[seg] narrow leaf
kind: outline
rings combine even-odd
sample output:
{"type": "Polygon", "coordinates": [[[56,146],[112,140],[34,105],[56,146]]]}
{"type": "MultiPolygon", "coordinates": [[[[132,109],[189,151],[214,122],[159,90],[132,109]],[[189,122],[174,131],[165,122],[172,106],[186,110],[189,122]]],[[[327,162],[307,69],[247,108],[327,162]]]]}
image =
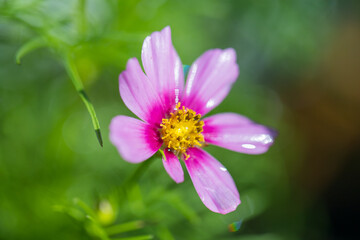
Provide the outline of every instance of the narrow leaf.
{"type": "Polygon", "coordinates": [[[113,235],[121,233],[135,230],[140,229],[144,227],[144,222],[142,221],[131,221],[133,222],[124,223],[111,226],[107,228],[106,227],[106,231],[108,235],[113,235]]]}
{"type": "Polygon", "coordinates": [[[110,239],[107,235],[104,229],[99,225],[96,222],[92,221],[91,222],[87,222],[84,226],[87,232],[91,235],[97,237],[96,239],[106,240],[110,240],[110,239]]]}
{"type": "Polygon", "coordinates": [[[118,238],[114,238],[111,240],[147,240],[152,239],[155,237],[152,235],[141,235],[139,236],[130,237],[118,238]]]}
{"type": "Polygon", "coordinates": [[[91,117],[96,136],[101,147],[103,146],[103,143],[100,128],[99,122],[94,108],[90,100],[85,91],[78,72],[76,67],[69,53],[65,57],[65,63],[64,63],[66,70],[72,81],[80,97],[84,103],[91,117]]]}
{"type": "Polygon", "coordinates": [[[75,198],[74,201],[74,203],[82,209],[83,209],[83,211],[87,214],[89,219],[95,222],[97,221],[95,212],[84,202],[81,200],[77,198],[75,198]]]}
{"type": "Polygon", "coordinates": [[[83,36],[87,29],[86,22],[86,0],[78,0],[78,5],[76,13],[77,19],[77,26],[78,32],[83,36]]]}
{"type": "Polygon", "coordinates": [[[173,235],[165,225],[158,225],[157,230],[157,234],[156,234],[158,239],[161,240],[175,240],[175,237],[173,235]]]}
{"type": "Polygon", "coordinates": [[[20,47],[20,48],[17,52],[15,57],[16,61],[17,64],[21,64],[21,59],[27,54],[39,48],[47,46],[46,45],[46,43],[44,39],[42,38],[36,38],[29,41],[20,47]]]}

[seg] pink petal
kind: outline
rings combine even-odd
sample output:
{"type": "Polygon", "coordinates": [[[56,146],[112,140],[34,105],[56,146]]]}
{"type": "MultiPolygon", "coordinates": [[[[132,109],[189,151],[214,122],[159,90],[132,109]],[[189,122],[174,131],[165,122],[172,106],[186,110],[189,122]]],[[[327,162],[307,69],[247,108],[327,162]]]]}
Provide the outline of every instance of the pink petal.
{"type": "Polygon", "coordinates": [[[255,123],[243,116],[233,113],[222,113],[204,119],[203,135],[204,135],[205,142],[212,144],[238,152],[250,154],[260,154],[266,152],[273,143],[277,133],[273,130],[261,125],[255,123]]]}
{"type": "Polygon", "coordinates": [[[192,65],[188,74],[183,100],[183,105],[203,115],[205,114],[220,104],[227,95],[230,90],[232,85],[236,80],[239,74],[239,69],[236,60],[236,52],[232,49],[227,49],[223,50],[219,49],[214,49],[206,52],[197,59],[192,65]]]}
{"type": "Polygon", "coordinates": [[[168,149],[165,149],[164,152],[166,159],[166,161],[163,157],[163,164],[165,169],[169,175],[176,183],[180,183],[184,181],[184,175],[182,167],[177,156],[172,152],[168,149]]]}
{"type": "Polygon", "coordinates": [[[166,27],[160,32],[154,32],[144,40],[142,51],[142,61],[146,74],[164,103],[168,106],[167,111],[172,110],[178,101],[182,93],[184,83],[183,68],[181,61],[177,53],[172,44],[170,27],[166,27]]]}
{"type": "Polygon", "coordinates": [[[143,161],[147,159],[153,155],[161,146],[162,142],[156,129],[152,126],[139,120],[130,117],[124,116],[117,116],[112,119],[110,126],[110,139],[112,144],[116,146],[121,156],[127,161],[133,163],[138,163],[143,161]]]}
{"type": "Polygon", "coordinates": [[[165,116],[164,109],[162,102],[154,88],[149,80],[145,75],[142,70],[137,59],[133,58],[128,60],[126,70],[121,73],[119,77],[119,88],[121,97],[128,108],[141,119],[149,123],[153,123],[157,124],[161,123],[161,119],[165,116]]]}
{"type": "Polygon", "coordinates": [[[201,149],[197,148],[192,148],[187,150],[187,154],[191,155],[185,162],[186,166],[195,188],[200,198],[207,208],[214,212],[225,214],[234,211],[241,202],[240,197],[235,184],[231,176],[225,167],[208,153],[201,149]]]}

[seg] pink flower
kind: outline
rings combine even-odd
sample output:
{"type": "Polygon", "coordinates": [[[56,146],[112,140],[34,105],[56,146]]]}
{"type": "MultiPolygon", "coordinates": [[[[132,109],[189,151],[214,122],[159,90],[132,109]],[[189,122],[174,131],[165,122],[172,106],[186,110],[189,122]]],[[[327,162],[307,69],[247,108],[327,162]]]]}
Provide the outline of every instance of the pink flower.
{"type": "Polygon", "coordinates": [[[202,148],[208,144],[212,144],[238,152],[250,154],[260,154],[266,152],[273,142],[275,137],[274,131],[255,123],[243,116],[233,113],[223,113],[200,119],[223,101],[239,74],[239,70],[234,49],[213,49],[206,52],[197,59],[191,66],[185,83],[182,63],[172,44],[170,27],[166,27],[160,32],[155,32],[146,38],[143,44],[141,56],[145,74],[136,58],[132,58],[127,62],[126,70],[121,73],[119,79],[119,88],[121,97],[128,108],[142,120],[124,116],[117,116],[113,118],[110,127],[110,139],[125,160],[132,163],[139,163],[146,160],[160,149],[164,150],[163,164],[166,171],[175,182],[180,183],[184,181],[184,174],[179,159],[183,160],[196,190],[205,206],[212,211],[223,214],[234,211],[240,203],[240,197],[233,179],[224,166],[202,148]]]}

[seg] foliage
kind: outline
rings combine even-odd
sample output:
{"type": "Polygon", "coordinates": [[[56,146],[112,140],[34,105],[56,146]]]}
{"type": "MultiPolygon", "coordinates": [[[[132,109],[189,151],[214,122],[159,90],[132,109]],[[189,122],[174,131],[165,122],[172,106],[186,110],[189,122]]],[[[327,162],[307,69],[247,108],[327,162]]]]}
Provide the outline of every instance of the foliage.
{"type": "Polygon", "coordinates": [[[292,128],[282,116],[287,110],[273,90],[267,85],[280,81],[274,77],[285,71],[293,75],[300,74],[302,65],[306,66],[315,61],[322,38],[328,34],[328,20],[333,14],[333,1],[227,1],[205,0],[195,1],[137,0],[131,1],[97,0],[0,0],[0,192],[0,239],[127,239],[131,240],[152,239],[300,239],[304,226],[301,204],[293,197],[297,190],[290,181],[289,175],[296,173],[302,140],[295,139],[292,128]],[[241,71],[240,78],[227,98],[213,113],[231,111],[246,115],[262,124],[277,128],[280,133],[279,140],[268,153],[260,156],[248,156],[213,147],[208,150],[228,168],[238,187],[243,202],[237,211],[224,216],[211,212],[201,203],[187,175],[184,183],[177,185],[167,176],[158,155],[138,167],[122,160],[108,139],[108,127],[111,117],[120,114],[131,115],[119,98],[117,77],[130,57],[139,57],[143,39],[150,33],[171,24],[173,41],[184,64],[189,64],[206,49],[218,47],[235,47],[241,71]],[[239,231],[230,233],[227,226],[238,221],[243,222],[239,231]],[[92,129],[96,130],[102,149],[98,144],[92,129]],[[87,108],[75,94],[74,86],[87,108]],[[103,141],[100,135],[100,123],[102,127],[103,141]],[[92,106],[87,95],[94,101],[92,106]]]}

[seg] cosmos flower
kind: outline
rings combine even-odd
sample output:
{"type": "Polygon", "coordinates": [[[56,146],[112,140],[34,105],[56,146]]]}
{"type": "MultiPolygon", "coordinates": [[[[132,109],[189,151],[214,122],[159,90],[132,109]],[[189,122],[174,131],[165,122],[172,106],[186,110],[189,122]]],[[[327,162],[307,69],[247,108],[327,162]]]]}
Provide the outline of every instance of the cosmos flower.
{"type": "Polygon", "coordinates": [[[224,214],[234,211],[240,203],[240,197],[234,181],[225,167],[202,148],[210,144],[238,152],[250,154],[260,154],[266,152],[273,142],[275,137],[274,131],[255,123],[243,116],[233,113],[226,113],[218,114],[202,119],[202,117],[222,102],[229,92],[239,74],[239,70],[234,49],[216,49],[208,50],[191,65],[185,83],[182,63],[172,44],[170,27],[165,27],[162,31],[153,33],[145,39],[142,48],[141,56],[145,74],[136,58],[129,59],[125,70],[119,75],[119,88],[121,97],[125,104],[140,120],[126,116],[117,116],[113,118],[110,127],[110,140],[115,145],[123,159],[132,163],[139,163],[147,159],[160,150],[164,152],[162,161],[166,171],[175,182],[180,183],[184,181],[184,174],[179,159],[184,162],[196,190],[202,201],[211,211],[224,214]]]}

